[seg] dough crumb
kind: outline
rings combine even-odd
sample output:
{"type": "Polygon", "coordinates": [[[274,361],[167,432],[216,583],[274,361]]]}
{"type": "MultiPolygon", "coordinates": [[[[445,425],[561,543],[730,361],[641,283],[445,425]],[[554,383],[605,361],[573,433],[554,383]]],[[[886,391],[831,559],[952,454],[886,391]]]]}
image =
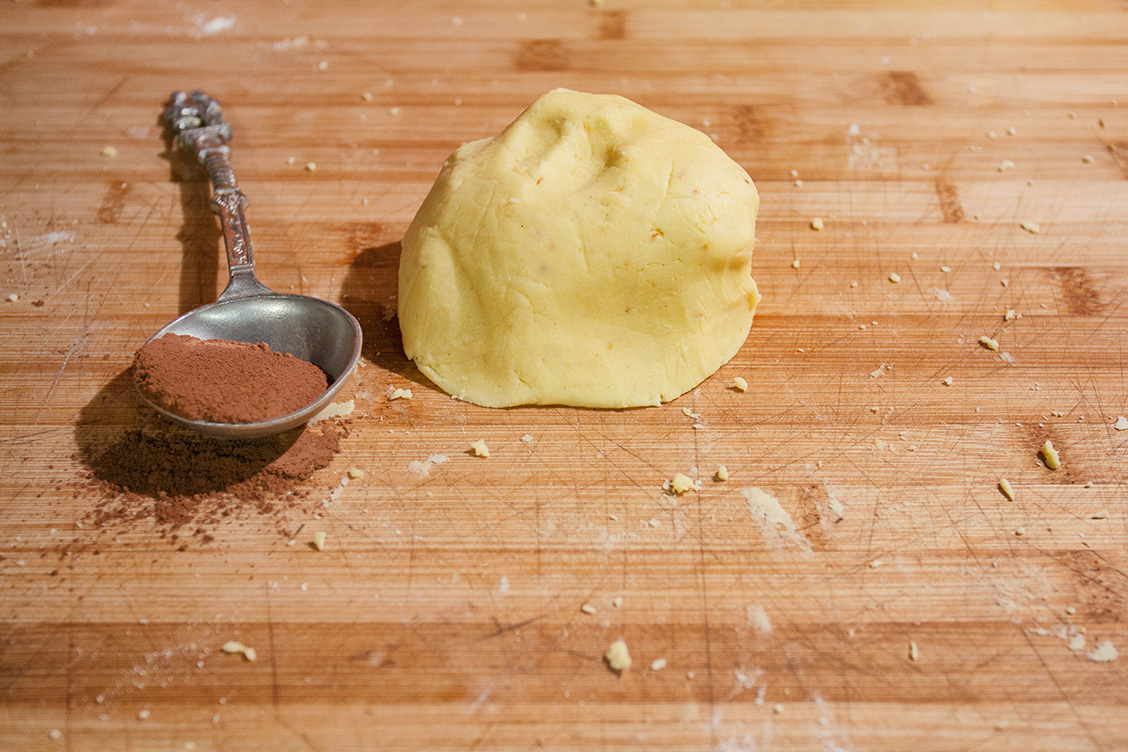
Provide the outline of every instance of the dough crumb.
{"type": "Polygon", "coordinates": [[[1103,520],[1109,518],[1109,513],[1107,509],[1102,509],[1096,512],[1095,512],[1090,515],[1090,519],[1095,520],[1103,520]]]}
{"type": "Polygon", "coordinates": [[[346,472],[349,478],[358,479],[364,476],[364,471],[354,466],[347,469],[346,472]]]}
{"type": "Polygon", "coordinates": [[[1014,532],[1015,537],[1021,537],[1025,536],[1026,532],[1025,527],[1018,527],[1014,532]]]}
{"type": "Polygon", "coordinates": [[[1015,492],[1007,478],[1003,477],[998,482],[998,488],[1005,497],[1011,501],[1015,501],[1015,492]]]}
{"type": "Polygon", "coordinates": [[[309,421],[312,424],[324,420],[340,417],[344,417],[352,413],[355,408],[355,400],[349,400],[347,401],[331,403],[309,421]]]}
{"type": "Polygon", "coordinates": [[[313,172],[317,170],[317,163],[312,161],[306,163],[305,167],[306,171],[313,172]]]}
{"type": "Polygon", "coordinates": [[[981,336],[978,341],[980,345],[989,350],[996,351],[999,349],[999,345],[998,341],[987,336],[981,336]]]}
{"type": "Polygon", "coordinates": [[[532,443],[534,439],[531,434],[526,434],[519,438],[524,443],[532,443]]]}
{"type": "Polygon", "coordinates": [[[695,488],[694,482],[686,475],[682,473],[676,473],[669,485],[669,488],[674,494],[679,495],[683,494],[690,490],[695,488]]]}
{"type": "Polygon", "coordinates": [[[1046,467],[1051,470],[1057,470],[1060,466],[1060,455],[1053,445],[1051,440],[1047,439],[1042,447],[1041,452],[1046,467]]]}
{"type": "Polygon", "coordinates": [[[61,730],[57,729],[52,729],[49,733],[49,738],[55,741],[60,741],[62,738],[62,734],[61,730]]]}
{"type": "Polygon", "coordinates": [[[232,640],[227,642],[221,647],[221,651],[228,654],[244,653],[247,648],[242,642],[232,640]]]}
{"type": "Polygon", "coordinates": [[[596,607],[588,603],[585,603],[580,606],[581,611],[586,614],[593,615],[597,613],[596,607]]]}
{"type": "Polygon", "coordinates": [[[773,706],[773,712],[776,714],[782,714],[784,711],[784,705],[778,703],[773,706]]]}
{"type": "Polygon", "coordinates": [[[722,465],[716,470],[715,477],[717,481],[723,482],[729,480],[729,472],[726,466],[722,465]]]}
{"type": "Polygon", "coordinates": [[[663,669],[667,666],[667,659],[663,658],[657,658],[651,662],[650,667],[651,671],[659,671],[663,669]]]}
{"type": "Polygon", "coordinates": [[[117,156],[118,152],[117,148],[111,145],[110,146],[106,146],[101,150],[100,155],[109,158],[113,158],[117,156]]]}
{"type": "Polygon", "coordinates": [[[816,217],[811,220],[810,224],[810,228],[816,231],[820,231],[824,229],[824,224],[822,218],[816,217]]]}
{"type": "Polygon", "coordinates": [[[868,565],[870,569],[876,569],[882,567],[884,563],[881,559],[875,559],[870,561],[868,565]]]}
{"type": "Polygon", "coordinates": [[[247,647],[243,652],[244,658],[248,661],[254,661],[257,657],[257,653],[255,649],[251,647],[247,647]]]}
{"type": "Polygon", "coordinates": [[[395,388],[389,396],[389,401],[392,401],[400,399],[413,399],[413,392],[409,389],[395,388]]]}
{"type": "Polygon", "coordinates": [[[914,662],[918,660],[919,654],[917,643],[915,641],[911,641],[909,647],[909,659],[914,662]]]}
{"type": "Polygon", "coordinates": [[[948,386],[952,386],[954,382],[953,377],[949,376],[942,381],[942,385],[948,386]]]}
{"type": "Polygon", "coordinates": [[[139,720],[145,720],[150,717],[151,713],[149,709],[143,709],[138,712],[137,716],[139,720]]]}
{"type": "Polygon", "coordinates": [[[13,293],[8,295],[7,300],[10,302],[17,302],[19,298],[19,294],[13,293]]]}
{"type": "Polygon", "coordinates": [[[613,607],[618,608],[622,607],[624,601],[623,596],[616,596],[612,602],[613,607]]]}
{"type": "Polygon", "coordinates": [[[323,551],[326,544],[327,533],[323,531],[318,531],[313,534],[313,538],[311,544],[314,549],[318,551],[323,551]]]}
{"type": "Polygon", "coordinates": [[[1019,317],[1014,309],[1007,309],[1004,315],[1004,321],[1012,321],[1019,317]]]}
{"type": "Polygon", "coordinates": [[[895,284],[901,282],[901,276],[895,272],[889,274],[888,278],[890,282],[895,284]]]}
{"type": "Polygon", "coordinates": [[[1086,656],[1090,661],[1102,663],[1112,662],[1118,658],[1118,651],[1111,642],[1106,640],[1098,644],[1097,648],[1090,652],[1086,656]]]}
{"type": "Polygon", "coordinates": [[[480,439],[475,441],[470,445],[474,455],[483,458],[488,458],[490,455],[490,451],[484,439],[480,439]]]}
{"type": "Polygon", "coordinates": [[[998,172],[1007,172],[1015,167],[1015,163],[1010,160],[1003,160],[1000,164],[998,168],[998,172]]]}
{"type": "Polygon", "coordinates": [[[798,258],[793,259],[793,260],[791,264],[792,268],[798,269],[801,268],[801,260],[798,258]]]}
{"type": "Polygon", "coordinates": [[[623,639],[619,637],[609,648],[605,654],[604,657],[611,670],[621,674],[624,671],[630,668],[632,662],[629,653],[627,645],[623,639]]]}
{"type": "Polygon", "coordinates": [[[1082,162],[1086,164],[1090,164],[1094,163],[1094,157],[1090,155],[1084,155],[1082,158],[1082,162]]]}
{"type": "Polygon", "coordinates": [[[733,380],[733,388],[738,391],[743,392],[747,392],[749,386],[747,380],[742,377],[737,376],[733,380]]]}
{"type": "Polygon", "coordinates": [[[1029,221],[1025,221],[1020,224],[1020,226],[1022,229],[1032,234],[1038,234],[1040,231],[1040,227],[1037,223],[1029,221]]]}
{"type": "Polygon", "coordinates": [[[1113,428],[1120,431],[1128,430],[1128,417],[1123,416],[1119,416],[1113,425],[1113,428]]]}

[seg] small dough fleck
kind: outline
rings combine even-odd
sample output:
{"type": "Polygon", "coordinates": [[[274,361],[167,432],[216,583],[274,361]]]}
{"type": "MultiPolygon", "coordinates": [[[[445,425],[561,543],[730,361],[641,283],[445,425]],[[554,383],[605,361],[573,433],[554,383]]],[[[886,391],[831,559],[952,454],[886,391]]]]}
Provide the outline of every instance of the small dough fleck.
{"type": "Polygon", "coordinates": [[[998,482],[998,487],[1001,493],[1009,500],[1014,501],[1015,499],[1015,492],[1007,478],[1003,477],[998,482]]]}
{"type": "Polygon", "coordinates": [[[1041,452],[1046,467],[1052,470],[1057,470],[1060,466],[1060,455],[1053,445],[1051,440],[1047,439],[1042,447],[1041,452]]]}
{"type": "Polygon", "coordinates": [[[954,382],[954,381],[953,377],[949,376],[942,381],[942,385],[948,386],[952,386],[954,382]]]}
{"type": "Polygon", "coordinates": [[[399,388],[395,388],[389,396],[389,401],[392,401],[400,399],[413,399],[413,394],[410,389],[399,388]]]}
{"type": "Polygon", "coordinates": [[[814,217],[810,222],[810,228],[816,231],[820,231],[824,229],[824,223],[821,217],[814,217]]]}
{"type": "Polygon", "coordinates": [[[1007,309],[1004,315],[1004,321],[1012,321],[1017,318],[1017,314],[1015,309],[1007,309]]]}
{"type": "Polygon", "coordinates": [[[312,161],[306,163],[305,168],[308,172],[313,172],[317,170],[317,163],[312,161]]]}
{"type": "Polygon", "coordinates": [[[663,658],[657,658],[652,661],[650,665],[651,671],[659,671],[663,669],[667,666],[667,659],[663,658]]]}
{"type": "Polygon", "coordinates": [[[109,158],[113,158],[117,156],[118,152],[117,148],[111,145],[103,147],[100,153],[101,156],[109,158]]]}
{"type": "Polygon", "coordinates": [[[1102,663],[1111,662],[1117,659],[1119,654],[1112,642],[1107,640],[1099,643],[1097,647],[1086,656],[1090,661],[1102,663]]]}
{"type": "Polygon", "coordinates": [[[620,638],[611,644],[604,657],[607,662],[609,667],[615,672],[620,673],[630,668],[632,662],[627,646],[624,639],[620,638]]]}
{"type": "Polygon", "coordinates": [[[597,611],[596,607],[588,603],[585,603],[580,606],[580,610],[585,614],[594,615],[597,611]]]}
{"type": "Polygon", "coordinates": [[[1030,221],[1025,221],[1021,223],[1020,227],[1024,230],[1032,234],[1038,234],[1040,231],[1040,227],[1037,223],[1030,221]]]}
{"type": "Polygon", "coordinates": [[[978,342],[983,348],[993,351],[997,351],[999,348],[999,344],[997,340],[987,336],[981,336],[978,342]]]}
{"type": "Polygon", "coordinates": [[[919,650],[916,642],[911,640],[909,647],[909,659],[912,661],[917,661],[919,657],[919,650]]]}
{"type": "Polygon", "coordinates": [[[476,457],[487,458],[490,456],[490,451],[484,439],[480,439],[471,443],[471,449],[476,457]]]}
{"type": "Polygon", "coordinates": [[[326,543],[327,533],[323,531],[318,531],[313,534],[312,544],[311,542],[312,547],[318,551],[324,550],[326,543]]]}
{"type": "Polygon", "coordinates": [[[354,466],[347,469],[346,472],[349,478],[358,479],[364,476],[364,471],[361,469],[354,466]]]}
{"type": "Polygon", "coordinates": [[[729,480],[729,472],[726,466],[720,465],[716,471],[715,476],[717,481],[723,482],[729,480]]]}
{"type": "Polygon", "coordinates": [[[1113,428],[1120,431],[1128,430],[1128,417],[1123,416],[1119,416],[1113,425],[1113,428]]]}
{"type": "Polygon", "coordinates": [[[895,272],[889,274],[888,278],[890,282],[895,284],[901,282],[901,278],[899,274],[895,272]]]}
{"type": "Polygon", "coordinates": [[[676,495],[680,495],[694,488],[695,484],[690,477],[682,473],[676,473],[669,485],[670,490],[676,495]]]}
{"type": "Polygon", "coordinates": [[[232,640],[225,643],[221,648],[222,652],[230,654],[242,653],[246,650],[246,646],[241,642],[232,640]]]}
{"type": "Polygon", "coordinates": [[[733,380],[733,386],[735,390],[742,392],[747,392],[749,386],[747,380],[742,377],[736,376],[733,380]]]}

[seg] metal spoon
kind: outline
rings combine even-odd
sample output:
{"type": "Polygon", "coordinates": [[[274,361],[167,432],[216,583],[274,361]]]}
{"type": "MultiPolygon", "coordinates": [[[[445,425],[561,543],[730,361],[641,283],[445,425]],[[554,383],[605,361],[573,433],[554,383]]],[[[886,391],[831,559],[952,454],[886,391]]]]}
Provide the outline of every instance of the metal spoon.
{"type": "Polygon", "coordinates": [[[304,424],[328,405],[355,368],[361,352],[362,331],[355,317],[337,305],[309,296],[275,293],[256,279],[248,226],[243,212],[248,201],[238,187],[229,160],[230,124],[224,122],[220,103],[200,91],[173,92],[163,114],[181,149],[194,154],[207,169],[214,190],[210,208],[220,217],[227,253],[230,280],[216,302],[188,312],[155,333],[148,342],[173,332],[202,339],[220,339],[250,343],[265,342],[273,351],[287,353],[319,366],[328,376],[329,387],[319,398],[299,410],[269,420],[238,424],[186,419],[141,397],[160,413],[183,426],[214,437],[229,439],[247,439],[276,434],[304,424]]]}

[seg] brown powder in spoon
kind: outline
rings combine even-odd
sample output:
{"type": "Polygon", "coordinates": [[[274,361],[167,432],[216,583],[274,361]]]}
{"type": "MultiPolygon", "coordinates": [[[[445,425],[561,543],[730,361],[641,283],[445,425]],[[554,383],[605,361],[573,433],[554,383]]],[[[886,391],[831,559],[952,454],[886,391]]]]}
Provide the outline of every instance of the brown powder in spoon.
{"type": "Polygon", "coordinates": [[[322,395],[328,387],[327,375],[313,364],[288,354],[272,351],[266,343],[253,344],[220,340],[203,340],[185,335],[168,334],[142,347],[136,354],[133,365],[134,378],[141,393],[154,404],[187,419],[229,423],[251,423],[279,417],[306,406],[322,395]]]}

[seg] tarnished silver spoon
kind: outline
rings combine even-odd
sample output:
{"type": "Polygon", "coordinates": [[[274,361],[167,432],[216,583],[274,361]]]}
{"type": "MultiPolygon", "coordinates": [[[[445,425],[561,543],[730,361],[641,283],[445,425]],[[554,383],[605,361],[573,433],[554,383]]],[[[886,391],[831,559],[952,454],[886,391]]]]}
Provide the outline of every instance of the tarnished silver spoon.
{"type": "Polygon", "coordinates": [[[192,336],[201,339],[220,339],[249,343],[265,343],[276,352],[287,353],[317,365],[327,374],[329,386],[320,397],[299,410],[268,420],[246,423],[223,423],[188,419],[160,407],[141,395],[154,409],[183,426],[214,437],[229,439],[247,439],[276,434],[304,424],[328,405],[354,370],[361,352],[362,331],[355,317],[337,305],[313,297],[275,293],[256,279],[249,232],[244,212],[248,200],[238,187],[230,164],[228,143],[233,135],[230,125],[224,121],[219,102],[200,91],[173,93],[164,111],[165,120],[175,134],[178,147],[194,155],[207,169],[213,189],[211,208],[220,218],[228,258],[229,280],[216,302],[190,311],[156,332],[148,342],[170,333],[192,336]]]}

